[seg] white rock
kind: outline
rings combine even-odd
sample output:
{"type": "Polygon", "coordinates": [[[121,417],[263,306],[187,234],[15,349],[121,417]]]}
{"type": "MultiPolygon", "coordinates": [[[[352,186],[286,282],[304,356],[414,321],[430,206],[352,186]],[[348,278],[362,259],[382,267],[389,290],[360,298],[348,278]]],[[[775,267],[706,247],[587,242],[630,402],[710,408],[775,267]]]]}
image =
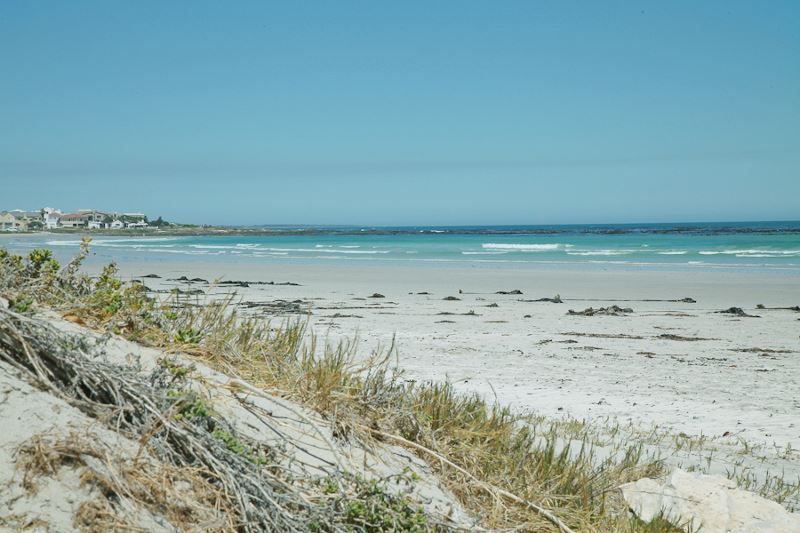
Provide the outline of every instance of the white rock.
{"type": "Polygon", "coordinates": [[[665,517],[676,523],[686,526],[690,524],[693,531],[700,528],[705,533],[779,532],[783,533],[800,532],[800,515],[790,513],[780,505],[748,491],[737,489],[734,482],[723,477],[695,474],[676,469],[663,481],[646,478],[620,486],[623,496],[633,513],[642,520],[649,521],[663,512],[665,517]]]}

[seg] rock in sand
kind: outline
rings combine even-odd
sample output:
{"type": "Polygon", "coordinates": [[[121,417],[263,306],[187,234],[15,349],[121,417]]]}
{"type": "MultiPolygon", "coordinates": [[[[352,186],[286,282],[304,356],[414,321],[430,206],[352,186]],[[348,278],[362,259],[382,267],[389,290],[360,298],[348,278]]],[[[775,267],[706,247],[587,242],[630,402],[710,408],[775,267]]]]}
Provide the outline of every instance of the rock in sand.
{"type": "Polygon", "coordinates": [[[724,477],[689,473],[679,469],[674,471],[663,481],[646,478],[621,486],[623,497],[633,513],[642,520],[648,522],[661,514],[675,523],[685,524],[695,530],[699,527],[705,533],[800,532],[800,515],[790,513],[777,503],[758,496],[754,493],[736,488],[736,483],[724,477]]]}
{"type": "Polygon", "coordinates": [[[758,315],[751,315],[745,312],[742,308],[734,307],[730,307],[730,308],[716,312],[723,314],[728,314],[740,317],[753,317],[758,318],[758,315]]]}
{"type": "Polygon", "coordinates": [[[624,316],[633,312],[633,308],[622,308],[613,304],[612,306],[595,309],[591,307],[583,310],[584,311],[575,311],[570,309],[567,314],[569,315],[588,316],[602,315],[613,316],[624,316]]]}

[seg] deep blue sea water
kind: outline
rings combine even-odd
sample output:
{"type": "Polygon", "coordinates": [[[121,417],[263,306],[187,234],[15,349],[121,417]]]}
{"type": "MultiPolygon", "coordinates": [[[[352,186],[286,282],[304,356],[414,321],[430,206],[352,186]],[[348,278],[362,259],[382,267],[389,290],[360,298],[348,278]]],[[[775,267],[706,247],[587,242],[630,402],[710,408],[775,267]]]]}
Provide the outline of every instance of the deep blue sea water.
{"type": "MultiPolygon", "coordinates": [[[[420,227],[385,228],[338,227],[325,229],[319,234],[269,236],[127,237],[93,236],[93,249],[98,258],[125,261],[210,261],[336,263],[350,262],[380,264],[519,267],[566,266],[712,270],[717,269],[800,272],[800,222],[740,222],[732,223],[554,226],[420,227]]],[[[3,238],[0,245],[18,251],[45,246],[56,250],[60,257],[73,254],[80,244],[76,236],[38,234],[3,238]]]]}

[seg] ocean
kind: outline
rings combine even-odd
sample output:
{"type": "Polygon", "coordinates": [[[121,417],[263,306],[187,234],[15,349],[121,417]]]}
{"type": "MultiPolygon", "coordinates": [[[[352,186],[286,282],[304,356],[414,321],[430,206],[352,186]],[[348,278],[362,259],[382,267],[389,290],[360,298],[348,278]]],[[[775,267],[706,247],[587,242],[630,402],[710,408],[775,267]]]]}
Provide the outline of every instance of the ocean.
{"type": "MultiPolygon", "coordinates": [[[[296,228],[299,234],[281,235],[245,235],[116,237],[95,235],[92,242],[93,260],[136,261],[228,261],[263,263],[271,262],[389,264],[428,266],[454,266],[532,268],[538,267],[663,269],[668,270],[731,270],[800,272],[800,222],[740,222],[734,223],[610,225],[425,227],[368,227],[296,228]]],[[[37,234],[5,237],[0,245],[19,253],[38,247],[51,247],[62,260],[78,251],[79,239],[74,235],[37,234]]]]}

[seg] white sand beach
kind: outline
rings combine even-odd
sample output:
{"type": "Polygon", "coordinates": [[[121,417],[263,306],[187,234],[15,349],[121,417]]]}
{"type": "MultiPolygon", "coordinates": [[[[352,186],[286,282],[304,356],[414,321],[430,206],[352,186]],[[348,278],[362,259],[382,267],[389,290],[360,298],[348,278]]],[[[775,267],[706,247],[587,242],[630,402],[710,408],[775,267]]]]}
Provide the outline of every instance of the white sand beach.
{"type": "MultiPolygon", "coordinates": [[[[763,471],[781,469],[800,474],[797,450],[800,439],[800,313],[789,309],[759,309],[797,306],[800,301],[800,282],[795,275],[733,272],[672,272],[584,269],[555,270],[418,268],[299,265],[238,266],[234,264],[125,264],[124,276],[160,275],[143,281],[152,289],[199,290],[216,298],[234,291],[251,314],[301,316],[306,312],[314,333],[333,341],[359,336],[362,356],[395,340],[399,365],[412,380],[449,380],[463,390],[479,393],[521,411],[531,411],[544,416],[619,425],[639,434],[679,436],[707,445],[722,461],[709,469],[723,472],[739,459],[738,446],[757,450],[763,471]],[[614,305],[634,310],[621,316],[571,316],[567,311],[614,305]],[[223,281],[276,282],[272,285],[229,286],[171,281],[182,276],[223,281]],[[731,307],[740,307],[750,318],[718,312],[731,307]],[[563,304],[531,301],[561,295],[563,304]]],[[[682,456],[680,461],[701,461],[702,452],[695,458],[682,456]]]]}
{"type": "MultiPolygon", "coordinates": [[[[394,344],[396,360],[408,380],[448,380],[464,392],[474,392],[540,418],[539,426],[558,425],[560,442],[589,443],[598,461],[640,442],[648,455],[661,457],[671,467],[663,480],[643,479],[619,487],[634,514],[650,521],[667,505],[676,516],[704,517],[715,531],[794,531],[799,527],[794,479],[800,474],[800,458],[792,443],[798,441],[797,364],[797,283],[792,276],[769,274],[733,274],[570,270],[566,271],[371,267],[273,266],[257,270],[233,264],[169,264],[149,262],[125,265],[122,276],[144,282],[155,294],[190,301],[231,297],[245,313],[270,319],[309,320],[310,331],[332,343],[357,338],[361,357],[394,344]],[[569,312],[617,305],[621,309],[610,315],[581,316],[569,312]],[[755,491],[777,500],[787,509],[758,497],[755,491]],[[713,502],[721,497],[729,502],[718,509],[713,502]],[[718,312],[738,307],[736,314],[718,312]]],[[[3,366],[3,384],[7,413],[14,429],[4,441],[3,450],[19,449],[40,430],[73,435],[80,426],[121,464],[134,456],[135,444],[100,427],[73,408],[19,380],[14,368],[3,366]],[[25,415],[42,422],[27,428],[25,415]],[[53,408],[60,417],[53,419],[45,413],[53,408]]],[[[7,498],[17,526],[23,517],[69,529],[97,494],[90,489],[70,493],[78,475],[106,475],[93,463],[63,470],[53,482],[55,508],[40,507],[42,494],[17,483],[14,455],[7,453],[0,460],[0,478],[13,489],[7,498]]],[[[348,448],[347,457],[364,455],[348,468],[374,477],[412,469],[420,480],[417,489],[428,513],[469,528],[473,519],[431,473],[428,464],[396,447],[348,448]]],[[[102,352],[122,362],[138,361],[143,370],[153,369],[165,354],[112,336],[102,352]]],[[[242,383],[235,374],[224,376],[201,365],[195,367],[215,405],[236,406],[227,396],[242,383]]],[[[332,435],[311,443],[309,427],[288,427],[303,445],[317,450],[304,464],[315,461],[321,450],[338,458],[332,435]]],[[[42,318],[58,330],[78,334],[90,343],[108,342],[107,338],[48,312],[42,318]]],[[[133,501],[126,517],[148,529],[161,530],[165,518],[133,501]]],[[[271,434],[241,409],[224,413],[255,441],[271,434]]],[[[277,396],[261,393],[272,417],[286,403],[277,396]]],[[[303,418],[325,427],[323,419],[310,411],[303,418]]]]}

